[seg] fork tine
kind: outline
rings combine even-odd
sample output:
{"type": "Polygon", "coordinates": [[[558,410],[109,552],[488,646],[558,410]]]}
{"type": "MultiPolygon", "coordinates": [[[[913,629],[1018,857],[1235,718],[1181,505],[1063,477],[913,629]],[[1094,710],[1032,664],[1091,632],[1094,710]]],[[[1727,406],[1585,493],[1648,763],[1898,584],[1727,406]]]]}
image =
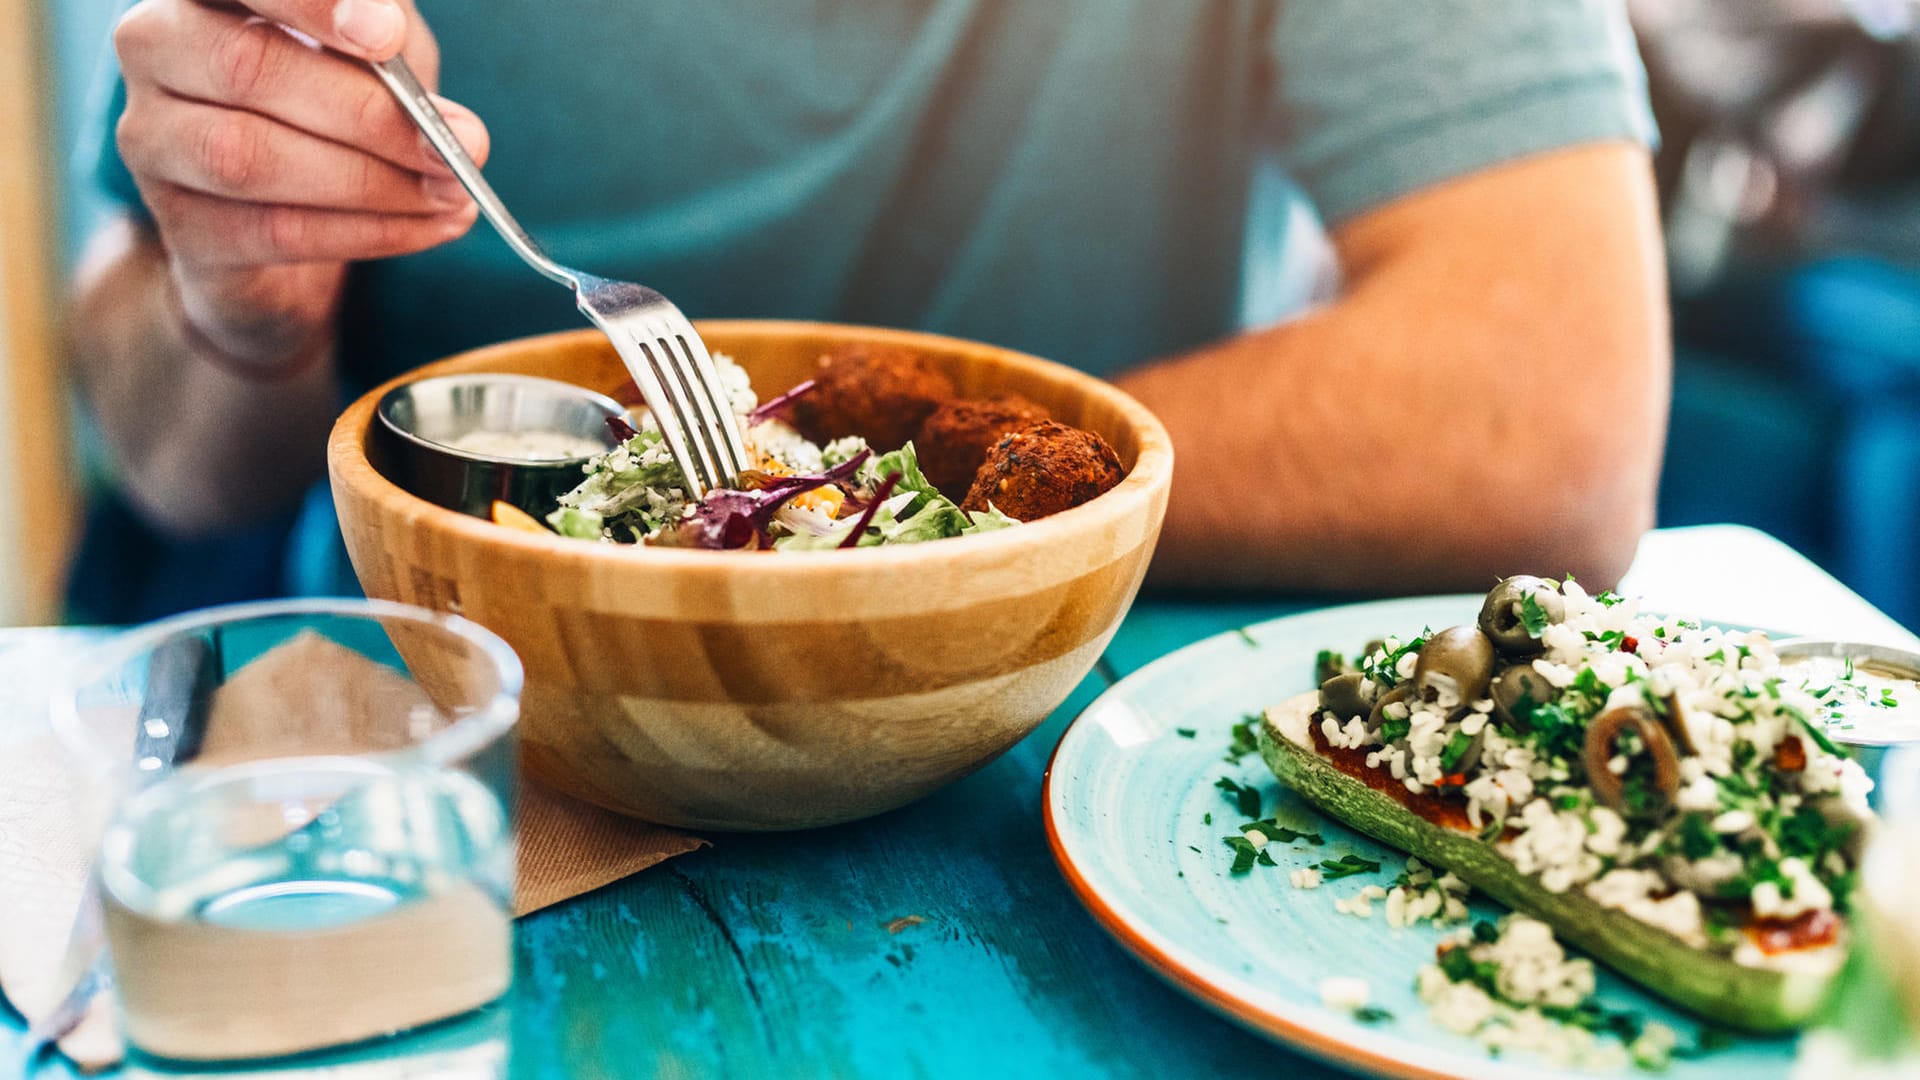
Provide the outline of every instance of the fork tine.
{"type": "Polygon", "coordinates": [[[653,342],[664,355],[672,358],[672,369],[668,377],[678,381],[677,390],[689,400],[690,406],[686,416],[689,440],[704,459],[712,463],[717,475],[715,486],[724,487],[732,485],[738,475],[717,435],[717,423],[712,412],[713,407],[707,389],[690,369],[686,360],[667,337],[656,337],[653,342]]]}
{"type": "Polygon", "coordinates": [[[726,473],[728,482],[734,481],[749,465],[731,403],[719,381],[717,371],[693,327],[676,311],[662,317],[662,339],[679,363],[690,394],[700,412],[709,449],[726,473]]]}
{"type": "Polygon", "coordinates": [[[653,410],[654,416],[676,465],[682,473],[690,498],[702,497],[710,487],[689,450],[682,422],[674,411],[672,402],[638,336],[623,329],[603,325],[647,403],[653,410]]]}
{"type": "Polygon", "coordinates": [[[717,451],[713,434],[710,401],[700,381],[689,368],[685,359],[676,348],[671,335],[672,321],[663,310],[651,310],[641,324],[647,340],[663,365],[661,377],[684,410],[682,416],[690,443],[713,471],[715,486],[724,486],[732,479],[727,473],[725,458],[717,451]]]}
{"type": "Polygon", "coordinates": [[[753,465],[744,445],[743,432],[719,378],[718,371],[704,342],[695,329],[682,316],[678,321],[684,324],[684,331],[678,335],[679,344],[691,358],[694,368],[709,391],[721,420],[720,429],[722,448],[735,465],[736,475],[753,465]]]}
{"type": "MultiPolygon", "coordinates": [[[[681,362],[654,327],[643,324],[639,344],[651,370],[664,390],[672,421],[679,430],[705,488],[724,487],[728,481],[720,461],[713,452],[706,419],[701,415],[681,362]]],[[[663,429],[667,418],[661,417],[663,429]]]]}

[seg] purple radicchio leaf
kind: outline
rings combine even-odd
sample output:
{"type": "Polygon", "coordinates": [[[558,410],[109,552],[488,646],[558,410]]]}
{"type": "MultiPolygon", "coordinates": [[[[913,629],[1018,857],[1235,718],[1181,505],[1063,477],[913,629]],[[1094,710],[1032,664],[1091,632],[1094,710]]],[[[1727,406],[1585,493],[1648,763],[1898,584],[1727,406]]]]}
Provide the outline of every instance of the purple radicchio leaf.
{"type": "Polygon", "coordinates": [[[759,405],[747,415],[747,426],[756,425],[775,415],[796,400],[814,389],[817,385],[815,379],[807,379],[781,394],[759,405]]]}
{"type": "Polygon", "coordinates": [[[767,478],[762,485],[750,490],[715,489],[689,508],[678,522],[665,528],[651,542],[657,545],[715,550],[725,550],[765,546],[769,522],[781,507],[791,499],[806,492],[841,481],[854,474],[872,453],[869,448],[824,473],[767,478]]]}
{"type": "Polygon", "coordinates": [[[844,549],[856,546],[882,505],[902,478],[900,473],[894,472],[888,474],[881,482],[869,503],[849,533],[837,547],[844,549]]]}
{"type": "Polygon", "coordinates": [[[606,425],[609,431],[619,443],[623,444],[637,436],[639,432],[622,416],[607,416],[606,425]]]}

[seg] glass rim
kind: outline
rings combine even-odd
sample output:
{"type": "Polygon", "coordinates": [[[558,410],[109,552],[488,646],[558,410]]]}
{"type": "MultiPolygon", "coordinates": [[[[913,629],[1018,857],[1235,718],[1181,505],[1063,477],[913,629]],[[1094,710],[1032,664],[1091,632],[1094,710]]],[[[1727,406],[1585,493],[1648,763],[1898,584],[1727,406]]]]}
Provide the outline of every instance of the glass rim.
{"type": "MultiPolygon", "coordinates": [[[[487,702],[399,752],[430,766],[444,766],[470,756],[508,733],[517,723],[525,669],[516,652],[497,634],[462,616],[391,601],[343,598],[296,598],[238,603],[199,609],[121,630],[105,640],[89,646],[68,665],[49,704],[49,725],[66,752],[85,772],[102,776],[139,771],[122,746],[109,747],[91,735],[80,718],[79,697],[81,690],[169,638],[214,626],[305,615],[336,616],[370,621],[394,619],[436,628],[474,645],[493,663],[500,680],[487,702]]],[[[359,755],[328,755],[354,757],[392,756],[395,750],[359,755]]]]}

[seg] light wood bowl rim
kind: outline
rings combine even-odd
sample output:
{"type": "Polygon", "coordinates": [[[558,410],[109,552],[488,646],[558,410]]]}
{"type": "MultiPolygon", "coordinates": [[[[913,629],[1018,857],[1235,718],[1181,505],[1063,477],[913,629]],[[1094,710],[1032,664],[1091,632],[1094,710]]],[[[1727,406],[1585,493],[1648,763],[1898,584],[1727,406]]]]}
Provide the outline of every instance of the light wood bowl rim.
{"type": "Polygon", "coordinates": [[[1169,486],[1174,454],[1166,429],[1148,409],[1113,384],[1058,363],[1013,350],[939,334],[827,322],[741,319],[697,321],[701,337],[740,339],[835,335],[854,340],[930,351],[985,356],[1068,385],[1072,393],[1103,401],[1132,427],[1139,443],[1134,464],[1119,485],[1086,504],[1018,527],[938,542],[825,551],[779,552],[778,557],[758,558],[737,553],[596,543],[513,530],[433,504],[400,488],[371,465],[366,450],[379,400],[394,387],[413,380],[462,371],[483,370],[489,360],[547,348],[576,346],[604,337],[598,329],[573,330],[515,339],[465,352],[403,373],[362,395],[341,414],[330,435],[328,452],[331,480],[377,505],[378,518],[407,521],[465,544],[495,545],[528,552],[546,552],[582,567],[604,567],[608,572],[656,570],[695,574],[797,578],[829,572],[832,567],[911,572],[918,568],[977,557],[990,561],[1017,547],[1070,543],[1072,535],[1097,535],[1129,519],[1151,514],[1155,500],[1169,486]]]}

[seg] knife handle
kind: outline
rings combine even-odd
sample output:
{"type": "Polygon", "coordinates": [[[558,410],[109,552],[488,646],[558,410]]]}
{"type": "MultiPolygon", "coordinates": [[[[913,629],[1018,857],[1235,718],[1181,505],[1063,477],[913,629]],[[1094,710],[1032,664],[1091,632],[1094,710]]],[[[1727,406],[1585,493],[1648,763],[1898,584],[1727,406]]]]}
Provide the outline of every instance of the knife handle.
{"type": "Polygon", "coordinates": [[[157,775],[170,769],[177,763],[191,759],[198,751],[216,678],[215,649],[208,641],[195,635],[167,639],[151,653],[136,731],[134,763],[141,772],[157,775]]]}

